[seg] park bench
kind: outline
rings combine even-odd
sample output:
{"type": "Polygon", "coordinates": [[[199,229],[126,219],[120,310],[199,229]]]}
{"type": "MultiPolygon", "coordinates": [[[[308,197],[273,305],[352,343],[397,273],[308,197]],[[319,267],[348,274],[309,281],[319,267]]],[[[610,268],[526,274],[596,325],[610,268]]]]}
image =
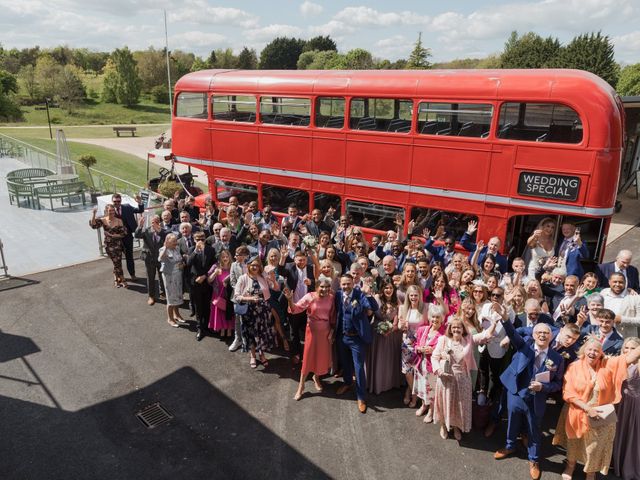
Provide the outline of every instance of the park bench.
{"type": "Polygon", "coordinates": [[[28,184],[22,183],[21,179],[12,179],[14,180],[7,179],[7,185],[9,197],[10,204],[13,205],[13,199],[15,198],[17,206],[20,207],[20,197],[27,198],[28,205],[31,206],[35,199],[34,194],[34,187],[28,184]]]}
{"type": "Polygon", "coordinates": [[[116,133],[117,137],[118,137],[122,136],[120,134],[124,132],[129,132],[133,138],[135,135],[137,128],[133,126],[115,126],[117,127],[113,127],[113,131],[116,133]]]}
{"type": "Polygon", "coordinates": [[[18,181],[19,183],[28,184],[47,183],[45,177],[52,175],[56,172],[43,168],[33,167],[35,168],[28,168],[20,169],[8,172],[6,176],[7,180],[14,181],[18,181]]]}
{"type": "Polygon", "coordinates": [[[53,203],[54,198],[61,199],[63,206],[65,197],[71,207],[72,197],[80,196],[82,200],[82,204],[86,206],[85,191],[85,186],[83,182],[73,182],[71,183],[65,183],[51,184],[44,186],[34,188],[35,197],[39,210],[40,208],[40,200],[48,198],[50,201],[50,206],[52,211],[54,210],[53,203]]]}

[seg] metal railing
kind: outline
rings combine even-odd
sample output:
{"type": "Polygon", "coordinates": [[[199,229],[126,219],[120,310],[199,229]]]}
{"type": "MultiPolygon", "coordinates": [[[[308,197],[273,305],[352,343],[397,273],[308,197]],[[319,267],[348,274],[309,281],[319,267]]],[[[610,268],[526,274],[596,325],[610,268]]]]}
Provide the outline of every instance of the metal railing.
{"type": "MultiPolygon", "coordinates": [[[[46,168],[57,173],[59,163],[55,154],[4,134],[0,133],[0,157],[4,156],[11,157],[32,167],[46,168]]],[[[134,196],[139,192],[144,189],[144,187],[99,170],[91,168],[91,173],[95,183],[95,189],[104,192],[116,192],[134,196]]],[[[71,160],[75,173],[86,170],[84,166],[75,161],[71,160]]],[[[162,197],[159,193],[155,195],[162,197]]]]}
{"type": "Polygon", "coordinates": [[[0,259],[1,263],[0,267],[4,272],[4,273],[0,275],[0,277],[9,277],[8,271],[8,267],[6,264],[2,240],[0,238],[0,259]]]}

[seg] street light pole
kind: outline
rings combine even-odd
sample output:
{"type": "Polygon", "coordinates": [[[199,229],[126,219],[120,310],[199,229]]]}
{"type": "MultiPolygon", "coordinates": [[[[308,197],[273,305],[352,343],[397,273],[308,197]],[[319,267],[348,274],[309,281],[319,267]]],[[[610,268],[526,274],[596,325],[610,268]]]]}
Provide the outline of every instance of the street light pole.
{"type": "Polygon", "coordinates": [[[50,138],[51,140],[53,139],[52,132],[50,116],[49,109],[49,98],[45,97],[45,102],[47,115],[49,130],[50,134],[50,138]]]}

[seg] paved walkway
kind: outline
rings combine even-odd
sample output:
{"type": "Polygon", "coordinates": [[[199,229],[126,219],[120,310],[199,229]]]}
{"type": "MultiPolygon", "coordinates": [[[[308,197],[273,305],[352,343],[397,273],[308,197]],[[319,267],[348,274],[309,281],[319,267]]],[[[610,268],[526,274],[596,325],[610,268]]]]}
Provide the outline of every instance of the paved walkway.
{"type": "Polygon", "coordinates": [[[34,272],[38,272],[89,261],[100,257],[98,248],[97,233],[88,226],[92,206],[87,194],[87,207],[75,204],[71,207],[58,207],[60,203],[54,201],[55,211],[49,210],[48,204],[42,204],[42,210],[37,210],[27,207],[25,198],[20,203],[26,208],[19,208],[14,204],[10,206],[6,182],[3,180],[8,171],[28,167],[19,161],[3,156],[0,160],[0,229],[0,238],[4,245],[4,252],[10,275],[19,276],[34,272]]]}

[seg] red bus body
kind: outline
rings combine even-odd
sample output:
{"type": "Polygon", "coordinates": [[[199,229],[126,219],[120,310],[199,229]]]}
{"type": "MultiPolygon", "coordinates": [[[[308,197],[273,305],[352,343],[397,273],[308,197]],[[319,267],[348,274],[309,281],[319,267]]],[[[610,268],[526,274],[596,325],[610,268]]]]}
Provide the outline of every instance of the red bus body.
{"type": "MultiPolygon", "coordinates": [[[[615,91],[600,78],[587,72],[571,70],[293,71],[208,70],[188,74],[177,82],[172,129],[173,152],[177,161],[206,170],[209,176],[209,189],[215,197],[215,179],[257,185],[259,203],[262,208],[261,188],[265,184],[310,191],[309,208],[313,208],[313,192],[322,192],[340,196],[343,208],[348,199],[396,206],[406,210],[406,220],[412,205],[478,216],[478,239],[499,236],[509,247],[509,220],[515,216],[544,215],[602,219],[597,235],[603,243],[614,209],[621,159],[624,114],[615,91]],[[553,103],[570,107],[580,116],[582,136],[578,143],[551,143],[498,138],[501,107],[508,102],[553,103]],[[311,99],[309,126],[296,126],[261,123],[261,112],[257,112],[257,122],[217,121],[212,113],[211,95],[242,95],[256,98],[258,111],[262,98],[289,97],[311,99]],[[488,103],[493,109],[490,128],[481,138],[454,136],[421,135],[417,129],[420,105],[426,102],[488,103]],[[403,98],[412,101],[412,127],[407,133],[358,130],[349,128],[350,105],[353,98],[403,98]],[[569,176],[580,180],[576,198],[572,201],[519,194],[518,183],[522,172],[569,176]],[[343,128],[331,129],[316,127],[316,100],[320,96],[345,98],[345,121],[343,128]],[[185,92],[206,93],[208,106],[207,118],[187,118],[176,115],[177,98],[185,92]]],[[[596,256],[601,259],[605,249],[599,244],[596,256]]]]}

